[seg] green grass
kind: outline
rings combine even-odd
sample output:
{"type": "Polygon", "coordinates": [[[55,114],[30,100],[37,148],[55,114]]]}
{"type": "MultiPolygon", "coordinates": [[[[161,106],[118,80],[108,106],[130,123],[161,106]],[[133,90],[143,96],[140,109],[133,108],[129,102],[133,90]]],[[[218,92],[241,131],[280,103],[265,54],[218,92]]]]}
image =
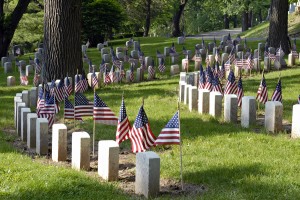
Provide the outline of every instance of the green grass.
{"type": "MultiPolygon", "coordinates": [[[[300,199],[300,174],[299,170],[300,150],[300,141],[290,139],[287,133],[280,133],[276,135],[267,134],[261,126],[255,126],[248,129],[241,128],[239,124],[224,123],[223,118],[215,119],[208,115],[200,115],[195,111],[189,112],[186,105],[181,104],[181,130],[183,145],[183,176],[184,182],[205,185],[206,191],[203,195],[193,198],[210,199],[300,199]],[[262,130],[258,133],[252,130],[258,127],[262,130]]],[[[118,183],[108,184],[100,182],[97,178],[88,176],[83,172],[78,172],[66,167],[47,165],[47,158],[38,158],[34,160],[27,156],[15,151],[10,145],[15,136],[10,133],[13,129],[13,96],[18,92],[31,87],[18,86],[6,88],[6,76],[0,73],[0,128],[0,199],[118,199],[135,198],[119,192],[116,186],[118,183]]],[[[178,82],[179,76],[169,77],[169,69],[165,75],[157,74],[157,80],[142,83],[111,85],[97,90],[98,94],[118,116],[122,93],[124,93],[128,117],[133,122],[144,97],[145,108],[152,130],[156,136],[176,111],[177,107],[178,82]]],[[[282,82],[284,113],[283,118],[291,123],[292,105],[296,103],[300,92],[299,87],[300,67],[295,67],[279,71],[275,71],[265,74],[270,98],[281,72],[282,82]]],[[[179,180],[180,168],[179,149],[177,145],[168,150],[160,147],[153,149],[161,156],[161,177],[179,180]]],[[[156,49],[162,51],[164,46],[170,46],[175,39],[155,38],[141,38],[142,48],[146,55],[154,56],[156,49]]],[[[243,82],[245,95],[255,96],[261,79],[261,74],[253,74],[253,77],[244,77],[243,82]]],[[[96,140],[115,139],[116,127],[96,124],[96,140]]],[[[93,123],[91,118],[85,118],[84,123],[78,125],[77,129],[92,133],[93,123]]],[[[93,48],[88,50],[88,54],[92,59],[93,63],[99,66],[100,60],[99,52],[93,48]]],[[[193,49],[195,44],[202,41],[188,39],[185,45],[187,49],[193,49]]],[[[111,42],[115,46],[124,46],[124,39],[111,42]]],[[[121,148],[130,149],[129,140],[121,144],[121,148]]],[[[93,94],[91,90],[84,94],[92,100],[93,94]]],[[[161,199],[174,198],[168,195],[159,197],[161,199]]],[[[252,49],[257,43],[249,42],[252,49]]],[[[178,199],[187,199],[192,197],[182,196],[178,199]]],[[[74,124],[70,123],[67,128],[72,129],[74,124]]],[[[183,45],[176,45],[179,52],[183,45]]],[[[263,113],[263,106],[260,106],[259,113],[263,113]]],[[[58,114],[60,122],[63,113],[58,114]]],[[[14,75],[18,77],[16,71],[14,75]]],[[[32,83],[32,75],[30,79],[32,83]]]]}
{"type": "MultiPolygon", "coordinates": [[[[269,22],[267,21],[268,22],[264,22],[256,26],[255,26],[248,30],[238,35],[241,35],[242,37],[253,38],[267,38],[269,33],[269,22]]],[[[295,13],[288,15],[288,34],[291,35],[297,34],[300,33],[300,19],[299,14],[295,13]]]]}

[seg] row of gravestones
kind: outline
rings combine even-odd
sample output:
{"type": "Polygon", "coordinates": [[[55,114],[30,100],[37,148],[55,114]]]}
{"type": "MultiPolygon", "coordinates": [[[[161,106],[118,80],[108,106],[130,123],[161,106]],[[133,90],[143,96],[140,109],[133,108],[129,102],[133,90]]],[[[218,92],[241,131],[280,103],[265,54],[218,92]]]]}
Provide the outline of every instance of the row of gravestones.
{"type": "MultiPolygon", "coordinates": [[[[179,100],[188,106],[190,111],[196,110],[201,114],[209,114],[215,117],[221,117],[222,113],[222,103],[223,95],[218,92],[211,92],[208,90],[202,89],[198,89],[197,87],[187,83],[186,78],[186,73],[182,71],[180,75],[179,88],[179,100]]],[[[282,125],[283,107],[282,103],[278,101],[267,101],[265,105],[265,122],[264,120],[265,129],[270,132],[275,133],[282,131],[283,129],[282,125]]],[[[245,96],[242,98],[241,117],[241,126],[247,128],[251,125],[254,125],[256,122],[256,98],[251,96],[245,96]]],[[[227,122],[237,123],[238,100],[236,95],[232,94],[224,95],[224,120],[227,122]]],[[[296,138],[300,137],[300,126],[299,122],[300,116],[300,103],[293,106],[292,128],[292,132],[291,137],[296,138]]]]}
{"type": "MultiPolygon", "coordinates": [[[[38,118],[37,114],[32,112],[30,107],[36,107],[37,88],[35,87],[28,91],[24,91],[21,93],[17,93],[14,98],[15,116],[14,120],[17,133],[30,149],[34,149],[38,155],[47,155],[49,150],[48,147],[49,137],[48,120],[45,118],[38,118]]],[[[156,196],[159,192],[160,182],[160,158],[155,152],[145,152],[136,154],[135,194],[142,194],[147,198],[156,196]]],[[[98,172],[99,176],[108,181],[118,181],[119,159],[119,146],[114,140],[104,140],[98,142],[98,172]]],[[[79,170],[90,170],[90,158],[91,150],[90,143],[90,135],[86,132],[72,132],[72,150],[71,155],[72,161],[72,168],[79,170]]],[[[54,162],[65,161],[67,160],[67,147],[68,143],[67,134],[67,126],[64,124],[54,124],[52,127],[52,159],[54,162]]]]}

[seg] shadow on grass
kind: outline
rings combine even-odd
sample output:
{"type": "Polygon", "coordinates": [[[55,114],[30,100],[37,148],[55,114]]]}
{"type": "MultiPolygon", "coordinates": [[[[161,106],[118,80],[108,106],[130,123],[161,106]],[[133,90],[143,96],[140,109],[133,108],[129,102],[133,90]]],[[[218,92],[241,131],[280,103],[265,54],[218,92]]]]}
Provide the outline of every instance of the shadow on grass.
{"type": "Polygon", "coordinates": [[[211,168],[207,170],[202,171],[190,172],[192,170],[186,171],[183,175],[184,180],[190,180],[194,183],[205,186],[207,190],[203,197],[209,199],[255,199],[259,196],[259,199],[300,199],[299,186],[295,185],[290,185],[281,180],[274,182],[274,180],[268,180],[268,175],[265,168],[262,164],[254,163],[256,164],[223,167],[223,166],[211,168]]]}

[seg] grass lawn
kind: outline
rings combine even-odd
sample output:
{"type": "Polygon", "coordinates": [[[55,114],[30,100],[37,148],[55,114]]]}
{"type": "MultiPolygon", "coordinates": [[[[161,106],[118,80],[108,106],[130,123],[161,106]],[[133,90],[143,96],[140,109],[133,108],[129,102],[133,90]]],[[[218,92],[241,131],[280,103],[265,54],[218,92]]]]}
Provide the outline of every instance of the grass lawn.
{"type": "MultiPolygon", "coordinates": [[[[197,198],[202,199],[300,199],[300,173],[299,169],[300,155],[300,141],[290,139],[288,134],[284,132],[276,135],[267,134],[262,127],[258,125],[245,130],[238,124],[224,123],[223,118],[215,119],[208,115],[200,115],[195,111],[189,112],[186,105],[181,104],[181,131],[183,143],[183,174],[184,182],[204,185],[206,192],[197,198]],[[257,131],[258,127],[262,130],[257,131]]],[[[118,191],[116,186],[118,183],[107,184],[100,182],[97,178],[86,176],[84,172],[79,172],[68,168],[44,164],[48,160],[42,157],[35,160],[14,150],[10,144],[15,138],[14,134],[8,134],[13,128],[13,98],[16,93],[31,87],[18,86],[6,88],[6,76],[1,68],[0,80],[0,199],[118,199],[135,198],[118,191]]],[[[130,84],[111,85],[97,90],[98,94],[111,109],[118,115],[121,102],[121,96],[124,91],[128,117],[132,124],[144,97],[146,111],[153,132],[156,136],[176,111],[177,107],[178,82],[179,76],[169,77],[169,67],[165,75],[157,74],[158,80],[149,82],[130,84]]],[[[282,79],[284,118],[287,123],[291,122],[292,106],[297,102],[297,98],[300,93],[300,68],[293,67],[280,71],[275,71],[265,74],[270,98],[276,85],[280,72],[282,79]]],[[[179,159],[179,146],[173,146],[168,151],[160,147],[153,149],[161,156],[161,177],[178,180],[180,176],[179,159]]],[[[154,56],[157,49],[162,52],[164,46],[170,46],[175,39],[157,38],[141,38],[141,47],[145,54],[154,56]]],[[[261,74],[254,75],[243,79],[243,83],[245,95],[255,96],[261,79],[261,74]]],[[[96,140],[109,139],[115,139],[116,127],[96,124],[96,140]]],[[[77,129],[92,133],[93,124],[91,118],[85,118],[84,123],[78,125],[77,129]]],[[[98,67],[100,63],[100,53],[94,48],[88,50],[88,55],[98,67]]],[[[188,39],[185,45],[186,49],[194,49],[194,45],[202,40],[188,39]]],[[[116,47],[125,44],[124,40],[118,40],[111,43],[116,47]]],[[[130,143],[127,141],[121,144],[121,148],[130,148],[130,143]]],[[[89,90],[85,95],[92,101],[93,93],[89,90]]],[[[250,48],[255,48],[258,44],[249,42],[250,48]]],[[[162,196],[158,199],[169,199],[174,197],[162,196]]],[[[176,45],[176,50],[181,51],[182,45],[176,45]]],[[[263,106],[260,106],[259,113],[263,113],[263,106]]],[[[63,114],[61,111],[58,116],[60,121],[63,114]]],[[[191,198],[183,196],[178,199],[191,198]]],[[[18,72],[13,73],[18,78],[18,72]]],[[[32,75],[29,82],[32,83],[32,75]]]]}

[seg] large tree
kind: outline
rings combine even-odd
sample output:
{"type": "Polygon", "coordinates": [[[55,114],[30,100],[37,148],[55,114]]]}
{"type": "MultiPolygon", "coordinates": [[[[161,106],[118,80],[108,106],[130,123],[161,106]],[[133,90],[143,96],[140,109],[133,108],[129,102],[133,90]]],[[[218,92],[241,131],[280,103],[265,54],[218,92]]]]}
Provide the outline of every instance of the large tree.
{"type": "Polygon", "coordinates": [[[269,45],[273,47],[277,48],[281,45],[281,46],[286,54],[290,52],[289,42],[288,37],[288,8],[289,10],[288,0],[272,0],[271,3],[270,17],[269,36],[269,45]]]}
{"type": "Polygon", "coordinates": [[[30,0],[20,0],[18,1],[16,6],[13,11],[6,14],[5,15],[4,8],[4,4],[8,2],[4,0],[0,0],[0,56],[2,57],[7,55],[8,49],[10,45],[11,41],[13,37],[18,24],[26,10],[30,2],[30,0]]]}
{"type": "Polygon", "coordinates": [[[82,69],[81,36],[81,0],[45,0],[44,11],[45,11],[44,18],[44,72],[43,76],[48,81],[56,79],[60,79],[68,75],[74,77],[77,70],[81,73],[82,69]]]}
{"type": "Polygon", "coordinates": [[[174,14],[173,19],[173,27],[172,36],[175,37],[182,35],[182,30],[180,28],[180,22],[182,15],[184,11],[184,9],[187,4],[188,0],[181,0],[179,5],[178,6],[178,7],[174,14]]]}

